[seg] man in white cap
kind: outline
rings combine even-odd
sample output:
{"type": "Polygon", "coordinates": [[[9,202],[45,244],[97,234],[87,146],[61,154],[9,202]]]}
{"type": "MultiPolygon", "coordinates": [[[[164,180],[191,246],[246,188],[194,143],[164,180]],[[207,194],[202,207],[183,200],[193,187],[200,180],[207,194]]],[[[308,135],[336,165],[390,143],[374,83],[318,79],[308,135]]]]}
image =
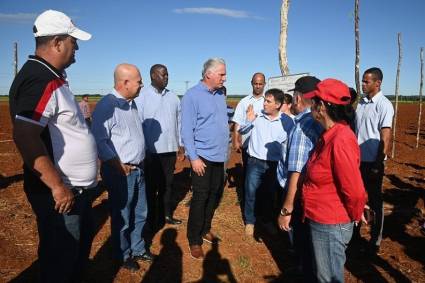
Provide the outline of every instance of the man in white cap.
{"type": "Polygon", "coordinates": [[[89,40],[91,35],[75,27],[70,18],[61,12],[48,10],[38,16],[33,28],[36,44],[35,55],[29,57],[12,84],[9,95],[11,117],[13,122],[13,132],[14,140],[24,160],[24,190],[36,216],[39,235],[39,247],[38,251],[40,271],[40,282],[81,282],[82,272],[87,262],[93,237],[91,206],[97,183],[97,152],[95,140],[87,126],[73,94],[70,90],[66,78],[65,69],[75,62],[75,51],[78,50],[77,40],[89,40]]]}

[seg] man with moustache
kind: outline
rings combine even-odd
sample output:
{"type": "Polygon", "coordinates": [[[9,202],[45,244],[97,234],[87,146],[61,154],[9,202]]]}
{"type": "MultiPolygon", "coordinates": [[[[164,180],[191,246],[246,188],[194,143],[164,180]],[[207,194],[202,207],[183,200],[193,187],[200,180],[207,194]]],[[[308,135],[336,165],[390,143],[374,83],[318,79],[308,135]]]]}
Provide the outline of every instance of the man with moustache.
{"type": "Polygon", "coordinates": [[[66,79],[65,69],[75,62],[75,51],[79,49],[77,40],[89,40],[91,35],[77,28],[68,16],[59,11],[47,10],[36,18],[33,28],[36,48],[34,56],[30,56],[15,78],[11,87],[9,100],[13,129],[13,138],[24,162],[24,190],[36,217],[39,238],[38,257],[40,282],[80,282],[87,263],[93,237],[92,203],[97,183],[97,153],[95,141],[90,132],[66,79]]]}

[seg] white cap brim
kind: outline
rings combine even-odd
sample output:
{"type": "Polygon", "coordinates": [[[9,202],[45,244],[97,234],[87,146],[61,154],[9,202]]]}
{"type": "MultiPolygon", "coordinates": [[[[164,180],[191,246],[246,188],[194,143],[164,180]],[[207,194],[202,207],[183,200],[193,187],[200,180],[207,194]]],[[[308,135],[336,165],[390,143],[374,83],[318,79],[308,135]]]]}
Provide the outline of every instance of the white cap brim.
{"type": "Polygon", "coordinates": [[[91,34],[77,28],[74,28],[76,29],[69,33],[69,35],[77,39],[85,41],[90,39],[92,36],[91,34]]]}

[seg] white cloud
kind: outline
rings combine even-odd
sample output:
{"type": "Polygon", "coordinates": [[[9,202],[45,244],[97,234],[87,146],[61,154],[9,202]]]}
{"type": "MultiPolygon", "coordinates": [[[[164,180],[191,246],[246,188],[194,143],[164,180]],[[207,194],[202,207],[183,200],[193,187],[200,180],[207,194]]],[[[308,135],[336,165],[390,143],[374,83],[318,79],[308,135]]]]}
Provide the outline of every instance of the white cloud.
{"type": "Polygon", "coordinates": [[[18,13],[12,14],[0,13],[0,22],[17,23],[30,23],[34,22],[34,21],[37,16],[37,14],[33,13],[18,13]]]}
{"type": "Polygon", "coordinates": [[[262,19],[261,17],[255,16],[245,11],[241,10],[234,10],[221,8],[203,7],[195,7],[193,8],[188,8],[174,9],[173,11],[174,13],[185,14],[204,14],[217,15],[234,18],[245,18],[258,19],[262,19]]]}

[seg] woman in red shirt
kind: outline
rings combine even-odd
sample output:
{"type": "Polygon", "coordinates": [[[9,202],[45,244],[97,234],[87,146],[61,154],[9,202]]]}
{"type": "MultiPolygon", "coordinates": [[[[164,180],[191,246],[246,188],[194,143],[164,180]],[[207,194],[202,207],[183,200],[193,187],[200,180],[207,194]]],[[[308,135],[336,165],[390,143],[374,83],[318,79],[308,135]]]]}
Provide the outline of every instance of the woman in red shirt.
{"type": "Polygon", "coordinates": [[[348,88],[343,82],[333,79],[326,79],[319,83],[314,91],[303,96],[312,99],[312,115],[325,129],[316,146],[307,164],[302,190],[302,201],[305,221],[308,225],[311,238],[311,244],[313,259],[313,272],[318,282],[344,282],[345,249],[352,236],[354,223],[360,221],[367,198],[359,170],[360,160],[360,152],[356,137],[349,126],[354,115],[354,111],[350,103],[350,93],[348,88]]]}

